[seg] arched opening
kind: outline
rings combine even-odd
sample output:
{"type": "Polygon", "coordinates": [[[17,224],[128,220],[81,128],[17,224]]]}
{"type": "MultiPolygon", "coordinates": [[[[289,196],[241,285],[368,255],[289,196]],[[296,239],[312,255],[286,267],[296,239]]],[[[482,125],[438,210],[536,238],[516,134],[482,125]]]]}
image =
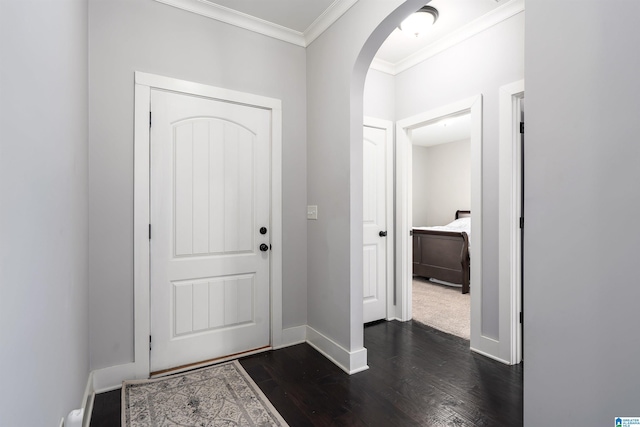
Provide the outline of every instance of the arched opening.
{"type": "MultiPolygon", "coordinates": [[[[508,295],[512,290],[508,285],[498,284],[498,278],[489,270],[489,284],[486,291],[482,293],[483,265],[480,249],[484,247],[482,240],[483,229],[488,221],[490,235],[488,240],[490,245],[498,246],[497,218],[490,198],[488,203],[489,220],[483,222],[482,181],[487,175],[483,171],[483,156],[482,137],[486,134],[493,136],[494,131],[482,117],[483,95],[493,104],[501,87],[522,78],[523,70],[512,81],[503,76],[491,83],[495,88],[465,94],[464,98],[469,104],[455,111],[450,111],[446,114],[475,111],[475,126],[480,140],[472,149],[475,153],[475,174],[476,192],[472,210],[476,212],[474,229],[475,255],[476,264],[472,264],[471,273],[476,292],[472,297],[472,318],[475,322],[471,329],[471,348],[490,357],[509,363],[519,363],[519,358],[514,349],[518,341],[515,333],[518,304],[514,304],[515,295],[508,295]],[[489,307],[483,314],[483,306],[489,307]]],[[[369,67],[379,47],[404,17],[424,5],[424,1],[407,2],[401,5],[382,20],[364,44],[355,62],[351,85],[351,153],[356,153],[355,144],[362,141],[362,124],[359,119],[363,114],[364,85],[369,67]]],[[[395,288],[387,294],[395,298],[387,312],[387,319],[411,319],[410,289],[406,286],[407,278],[411,279],[411,261],[405,252],[410,243],[408,236],[409,225],[398,226],[402,221],[397,214],[395,226],[398,237],[395,242],[396,260],[395,288]],[[404,256],[404,264],[399,263],[404,256]]],[[[363,165],[357,163],[363,156],[355,154],[351,158],[351,184],[352,232],[350,245],[352,258],[352,269],[358,268],[354,262],[362,260],[365,267],[367,262],[362,255],[362,246],[353,220],[357,205],[362,199],[363,188],[356,188],[357,174],[362,177],[363,165]],[[360,259],[356,251],[360,251],[360,259]]],[[[408,123],[403,128],[397,120],[407,119],[407,115],[395,117],[396,145],[421,121],[408,123]]],[[[498,265],[498,250],[491,254],[490,270],[498,265]]],[[[359,281],[351,281],[352,297],[356,296],[353,288],[361,286],[359,281]]],[[[356,327],[356,316],[357,309],[352,312],[352,328],[356,327]]],[[[396,203],[404,196],[398,192],[400,185],[396,185],[396,203]]],[[[498,172],[496,168],[488,175],[491,181],[498,172]]],[[[496,106],[491,104],[492,111],[491,116],[498,114],[496,106]]],[[[489,167],[494,162],[499,163],[499,159],[489,159],[489,167]]],[[[491,197],[498,192],[497,188],[489,191],[491,197]]],[[[424,114],[433,115],[437,107],[424,114]]],[[[422,124],[436,118],[424,118],[422,124]]],[[[356,272],[352,270],[352,279],[356,278],[356,272]]],[[[491,141],[488,149],[493,150],[491,141]]],[[[501,248],[500,257],[504,254],[501,248]]],[[[401,179],[396,175],[395,180],[401,179]]]]}
{"type": "MultiPolygon", "coordinates": [[[[470,136],[476,161],[470,166],[474,171],[474,195],[473,206],[460,206],[475,212],[474,255],[475,262],[472,274],[475,284],[475,300],[472,304],[472,311],[475,315],[477,326],[480,326],[481,264],[481,228],[481,206],[482,176],[481,172],[482,132],[482,95],[478,94],[468,99],[428,111],[398,122],[401,117],[395,117],[394,153],[395,157],[393,175],[394,188],[393,207],[394,217],[390,222],[395,232],[394,239],[386,242],[394,246],[393,283],[387,283],[388,290],[387,297],[393,299],[387,303],[386,319],[397,319],[405,321],[412,319],[412,267],[411,252],[413,244],[410,207],[411,203],[411,181],[407,174],[411,169],[411,133],[418,128],[434,122],[444,117],[468,113],[473,119],[473,131],[470,136]]],[[[354,70],[352,89],[352,107],[364,96],[364,84],[373,58],[385,41],[406,17],[424,5],[424,2],[406,2],[389,16],[376,28],[358,56],[354,70]],[[362,95],[354,95],[353,86],[359,88],[362,83],[362,95]]],[[[476,342],[480,335],[479,328],[474,331],[476,342]]],[[[364,266],[367,272],[367,261],[365,255],[364,266]]],[[[366,289],[367,277],[363,277],[366,289]]],[[[466,329],[469,334],[469,325],[467,321],[466,329]]],[[[353,111],[352,116],[359,114],[353,111]]],[[[467,275],[470,269],[466,266],[467,275]]],[[[365,311],[367,306],[365,298],[365,311]]]]}
{"type": "Polygon", "coordinates": [[[318,205],[318,220],[310,223],[308,228],[307,323],[307,341],[348,373],[353,373],[368,369],[366,351],[363,344],[363,287],[362,176],[363,172],[362,125],[363,88],[367,69],[380,44],[403,18],[423,5],[424,0],[396,1],[380,2],[358,2],[321,37],[315,40],[307,49],[307,123],[307,197],[310,205],[318,205]]]}
{"type": "MultiPolygon", "coordinates": [[[[307,197],[310,205],[318,206],[318,220],[309,223],[308,230],[307,320],[307,340],[347,372],[352,373],[367,369],[367,355],[364,347],[363,302],[363,97],[366,74],[376,52],[382,43],[403,18],[424,5],[424,0],[358,2],[324,34],[307,48],[307,159],[307,197]]],[[[502,43],[516,47],[518,68],[515,72],[502,72],[495,74],[499,85],[463,96],[458,96],[458,100],[477,94],[483,94],[483,104],[496,106],[500,86],[523,78],[523,15],[509,23],[510,28],[518,27],[517,42],[510,38],[497,38],[502,43]]],[[[483,171],[485,182],[493,183],[490,190],[497,193],[498,156],[497,119],[482,118],[484,139],[490,141],[482,153],[485,164],[483,171]],[[489,139],[486,133],[488,129],[495,133],[489,139]],[[488,153],[491,157],[488,167],[485,160],[488,153]]],[[[498,260],[497,255],[491,257],[491,268],[483,268],[484,282],[492,285],[483,290],[483,298],[496,306],[503,295],[498,292],[497,278],[498,260]]],[[[504,316],[493,313],[482,318],[482,333],[493,346],[492,352],[500,350],[498,323],[504,316]]],[[[497,194],[483,208],[483,227],[489,227],[495,241],[489,247],[497,248],[497,194]]],[[[482,34],[488,34],[500,25],[495,24],[482,34]]],[[[489,355],[500,358],[486,350],[489,355]]]]}

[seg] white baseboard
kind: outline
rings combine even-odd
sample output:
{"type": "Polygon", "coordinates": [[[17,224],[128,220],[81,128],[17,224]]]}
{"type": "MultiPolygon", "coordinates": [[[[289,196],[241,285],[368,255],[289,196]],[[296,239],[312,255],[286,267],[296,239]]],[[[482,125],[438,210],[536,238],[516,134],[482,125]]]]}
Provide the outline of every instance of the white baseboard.
{"type": "Polygon", "coordinates": [[[307,343],[313,347],[348,374],[354,374],[365,370],[369,368],[367,364],[367,351],[364,347],[358,350],[351,352],[345,349],[337,343],[322,334],[311,327],[307,325],[307,343]]]}
{"type": "Polygon", "coordinates": [[[93,371],[93,388],[96,393],[100,393],[113,390],[122,387],[122,381],[127,380],[136,379],[136,366],[134,362],[100,369],[93,371]]]}
{"type": "Polygon", "coordinates": [[[350,352],[329,338],[307,325],[303,325],[282,330],[282,344],[273,349],[282,348],[306,342],[330,360],[348,374],[354,374],[368,369],[367,360],[367,349],[363,348],[354,352],[350,352]]]}
{"type": "Polygon", "coordinates": [[[81,404],[80,408],[86,408],[89,399],[94,392],[93,376],[93,372],[94,371],[90,372],[88,376],[86,385],[85,390],[81,404]]]}
{"type": "Polygon", "coordinates": [[[511,364],[507,361],[489,353],[473,347],[469,348],[474,352],[475,352],[489,358],[505,364],[510,365],[511,364]]]}
{"type": "MultiPolygon", "coordinates": [[[[94,392],[93,387],[93,372],[88,372],[87,380],[82,400],[80,404],[79,409],[75,409],[71,411],[66,417],[62,417],[59,424],[59,427],[64,427],[68,420],[72,415],[76,419],[79,412],[82,416],[82,427],[88,427],[89,425],[93,403],[94,392]]],[[[77,419],[73,421],[76,423],[77,419]]]]}
{"type": "Polygon", "coordinates": [[[95,392],[93,392],[88,398],[86,405],[84,408],[82,427],[90,427],[90,425],[92,414],[94,403],[95,396],[95,392]]]}
{"type": "Polygon", "coordinates": [[[304,325],[288,328],[282,330],[282,340],[281,344],[274,348],[274,350],[306,342],[307,327],[308,326],[304,325]]]}
{"type": "Polygon", "coordinates": [[[82,427],[89,427],[89,425],[93,408],[94,396],[95,398],[93,371],[89,373],[86,386],[81,405],[81,408],[84,409],[82,427]]]}
{"type": "MultiPolygon", "coordinates": [[[[364,347],[358,350],[350,352],[332,340],[307,325],[302,325],[282,330],[282,343],[274,349],[282,348],[306,342],[347,373],[354,374],[368,369],[367,360],[367,351],[364,347]]],[[[136,379],[136,364],[132,362],[96,370],[90,373],[91,386],[87,385],[88,392],[92,395],[120,388],[125,380],[136,379]]],[[[86,396],[84,402],[88,402],[86,396]]]]}

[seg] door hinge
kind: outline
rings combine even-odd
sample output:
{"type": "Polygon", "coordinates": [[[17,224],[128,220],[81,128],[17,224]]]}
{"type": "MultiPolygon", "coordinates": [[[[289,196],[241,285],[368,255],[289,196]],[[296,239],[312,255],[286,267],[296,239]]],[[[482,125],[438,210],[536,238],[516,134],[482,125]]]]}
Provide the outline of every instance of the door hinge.
{"type": "Polygon", "coordinates": [[[149,224],[149,240],[151,240],[151,224],[149,224]]]}
{"type": "Polygon", "coordinates": [[[524,218],[522,217],[520,217],[519,224],[519,228],[522,229],[524,228],[524,218]]]}
{"type": "Polygon", "coordinates": [[[152,338],[150,334],[149,339],[149,350],[151,350],[151,348],[152,338]]]}
{"type": "Polygon", "coordinates": [[[523,134],[524,134],[524,122],[520,122],[520,133],[523,134]]]}
{"type": "Polygon", "coordinates": [[[523,313],[522,310],[519,314],[519,319],[521,325],[523,322],[523,313]]]}
{"type": "Polygon", "coordinates": [[[152,114],[150,110],[149,115],[149,126],[151,129],[152,123],[152,114]]]}
{"type": "Polygon", "coordinates": [[[413,236],[413,230],[410,230],[409,233],[410,236],[413,236]]]}

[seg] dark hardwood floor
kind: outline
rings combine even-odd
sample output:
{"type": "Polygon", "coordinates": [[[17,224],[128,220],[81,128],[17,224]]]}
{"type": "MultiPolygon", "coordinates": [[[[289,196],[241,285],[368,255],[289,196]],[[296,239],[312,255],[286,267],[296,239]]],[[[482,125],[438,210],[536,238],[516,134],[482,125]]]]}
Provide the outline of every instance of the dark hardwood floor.
{"type": "MultiPolygon", "coordinates": [[[[365,346],[368,350],[369,370],[349,376],[306,343],[241,359],[242,365],[291,427],[304,426],[505,426],[514,427],[522,425],[522,365],[508,366],[471,352],[467,341],[414,322],[391,321],[368,325],[365,329],[365,346]]],[[[120,390],[96,395],[90,427],[120,426],[120,390]]]]}

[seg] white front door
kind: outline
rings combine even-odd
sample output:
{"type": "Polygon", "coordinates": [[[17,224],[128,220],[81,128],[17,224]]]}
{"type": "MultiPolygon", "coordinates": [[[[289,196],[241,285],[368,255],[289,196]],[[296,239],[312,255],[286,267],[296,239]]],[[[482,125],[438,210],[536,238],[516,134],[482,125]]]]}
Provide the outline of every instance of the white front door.
{"type": "Polygon", "coordinates": [[[387,318],[387,244],[391,245],[387,221],[387,174],[391,171],[387,171],[387,141],[389,134],[389,129],[369,124],[366,120],[363,130],[363,264],[363,295],[364,299],[363,314],[364,323],[387,318]]]}
{"type": "Polygon", "coordinates": [[[154,372],[270,346],[270,268],[269,258],[270,210],[270,114],[268,110],[212,99],[153,89],[151,93],[152,125],[151,129],[150,252],[151,337],[150,368],[154,372]]]}

